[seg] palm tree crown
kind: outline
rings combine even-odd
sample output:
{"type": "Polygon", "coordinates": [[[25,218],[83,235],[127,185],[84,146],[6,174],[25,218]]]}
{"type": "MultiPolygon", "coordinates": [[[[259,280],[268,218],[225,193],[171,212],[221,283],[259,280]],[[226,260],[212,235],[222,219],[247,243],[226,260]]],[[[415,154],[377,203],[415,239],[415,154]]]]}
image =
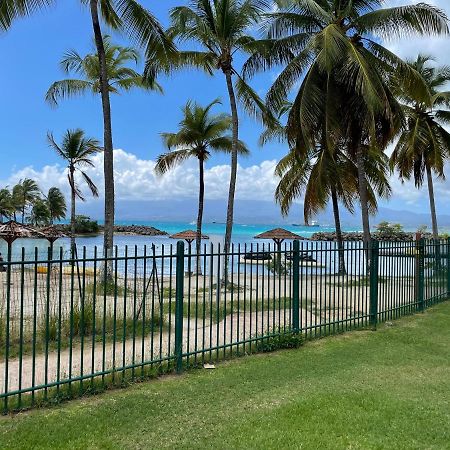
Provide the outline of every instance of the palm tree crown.
{"type": "Polygon", "coordinates": [[[438,230],[435,206],[433,181],[432,177],[433,173],[443,179],[445,175],[444,171],[445,163],[450,157],[450,133],[443,127],[450,124],[450,91],[441,91],[450,80],[450,67],[435,67],[431,66],[432,58],[424,55],[419,55],[416,61],[410,61],[409,64],[423,77],[429,91],[428,97],[424,99],[411,90],[401,93],[402,105],[407,121],[407,126],[400,134],[399,139],[391,156],[391,167],[397,169],[402,180],[414,179],[415,184],[419,189],[423,184],[426,177],[428,186],[434,238],[438,238],[438,230]]]}
{"type": "MultiPolygon", "coordinates": [[[[230,153],[232,149],[232,139],[231,135],[227,134],[231,128],[231,117],[226,114],[211,115],[211,110],[214,106],[220,104],[220,100],[216,100],[204,107],[190,101],[183,107],[183,118],[179,125],[179,131],[176,133],[163,133],[162,136],[165,144],[170,151],[158,157],[157,163],[155,169],[157,173],[162,175],[176,165],[190,158],[194,157],[205,162],[209,159],[212,151],[217,151],[230,153]]],[[[243,142],[239,140],[239,149],[241,154],[248,154],[248,150],[243,142]]]]}
{"type": "MultiPolygon", "coordinates": [[[[66,74],[74,73],[83,77],[79,79],[66,79],[53,83],[47,92],[46,97],[46,101],[53,105],[57,105],[59,99],[80,95],[90,92],[95,95],[100,94],[100,66],[98,57],[96,53],[90,53],[83,57],[78,54],[74,49],[65,54],[59,65],[66,74]]],[[[139,54],[135,49],[128,47],[123,47],[112,44],[109,37],[105,35],[104,42],[107,68],[108,80],[107,80],[109,92],[117,95],[121,91],[127,91],[133,88],[140,88],[162,92],[160,85],[154,81],[149,81],[143,78],[138,72],[131,68],[127,67],[130,62],[136,64],[139,62],[139,54]]]]}
{"type": "Polygon", "coordinates": [[[381,44],[379,39],[384,37],[448,33],[447,19],[444,13],[436,8],[422,3],[415,5],[381,9],[384,1],[378,0],[277,0],[278,10],[266,15],[264,28],[267,37],[259,42],[259,50],[253,54],[245,64],[244,75],[251,75],[260,70],[281,65],[283,69],[266,96],[268,105],[276,113],[282,108],[291,92],[300,83],[288,120],[288,136],[291,144],[304,144],[311,148],[322,144],[322,133],[325,126],[326,145],[331,147],[333,138],[343,142],[349,155],[356,161],[358,169],[358,180],[365,243],[370,242],[370,233],[367,178],[365,171],[369,149],[384,150],[402,124],[403,118],[401,109],[395,98],[393,84],[400,81],[403,87],[412,87],[425,98],[427,92],[426,86],[416,71],[381,44]]]}
{"type": "MultiPolygon", "coordinates": [[[[165,173],[176,165],[190,158],[197,158],[199,165],[199,200],[197,222],[197,237],[196,241],[197,255],[197,270],[201,270],[199,257],[202,232],[202,226],[204,203],[204,164],[209,158],[212,151],[232,153],[234,144],[232,136],[228,134],[232,126],[232,120],[230,116],[225,114],[211,114],[211,109],[220,102],[216,100],[204,107],[189,101],[183,109],[183,118],[179,125],[179,131],[175,133],[166,133],[162,135],[166,146],[170,151],[160,156],[155,167],[156,173],[161,175],[165,173]]],[[[248,150],[243,142],[238,141],[237,150],[239,154],[249,154],[248,150]]]]}

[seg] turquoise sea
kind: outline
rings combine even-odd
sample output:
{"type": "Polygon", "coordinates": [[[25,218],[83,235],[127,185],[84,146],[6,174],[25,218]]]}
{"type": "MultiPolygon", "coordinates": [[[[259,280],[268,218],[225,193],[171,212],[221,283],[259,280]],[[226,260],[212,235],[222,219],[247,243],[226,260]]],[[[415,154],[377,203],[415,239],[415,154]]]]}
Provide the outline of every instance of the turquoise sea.
{"type": "MultiPolygon", "coordinates": [[[[304,238],[309,238],[314,233],[320,231],[334,231],[334,227],[322,226],[316,227],[296,226],[289,224],[235,224],[233,230],[233,243],[240,246],[253,244],[258,246],[273,244],[272,241],[255,240],[254,236],[271,229],[281,227],[300,235],[304,238]]],[[[118,248],[119,253],[122,253],[127,245],[129,252],[135,252],[135,246],[140,254],[145,246],[150,248],[154,243],[157,253],[161,252],[163,246],[166,253],[170,252],[170,247],[175,245],[176,241],[166,236],[156,237],[125,235],[117,234],[115,238],[115,244],[118,248]]],[[[40,259],[48,253],[48,242],[44,240],[26,239],[18,239],[13,246],[13,260],[20,260],[23,248],[27,260],[34,258],[36,248],[40,259]]],[[[179,222],[156,222],[134,221],[120,221],[120,225],[149,225],[171,234],[190,229],[195,229],[195,223],[179,222]]],[[[208,245],[213,244],[215,249],[222,244],[225,231],[225,223],[204,223],[203,232],[211,239],[203,242],[208,245]]],[[[94,237],[77,237],[78,252],[82,253],[85,246],[87,255],[92,256],[96,246],[98,255],[102,254],[103,237],[99,235],[94,237]]],[[[64,255],[68,255],[69,239],[61,239],[55,243],[54,255],[59,254],[61,247],[64,255]]],[[[0,251],[6,260],[6,244],[0,239],[0,251]]],[[[358,228],[344,228],[344,231],[358,231],[358,228]]]]}

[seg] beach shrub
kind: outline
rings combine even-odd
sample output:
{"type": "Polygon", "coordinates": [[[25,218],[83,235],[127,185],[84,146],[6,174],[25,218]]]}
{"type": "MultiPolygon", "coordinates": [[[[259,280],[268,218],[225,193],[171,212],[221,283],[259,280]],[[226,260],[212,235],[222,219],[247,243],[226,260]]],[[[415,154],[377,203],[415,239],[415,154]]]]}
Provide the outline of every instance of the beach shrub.
{"type": "Polygon", "coordinates": [[[77,215],[75,221],[75,233],[78,234],[95,234],[99,232],[99,226],[97,221],[95,221],[91,220],[88,216],[81,215],[77,215]]]}
{"type": "Polygon", "coordinates": [[[268,330],[265,334],[256,336],[261,339],[257,341],[255,351],[258,352],[265,352],[263,353],[271,352],[282,349],[289,349],[298,348],[303,345],[304,341],[304,336],[300,333],[296,333],[292,330],[275,328],[268,330]],[[265,339],[264,335],[271,335],[265,339]]]}
{"type": "Polygon", "coordinates": [[[285,261],[280,257],[277,255],[275,255],[274,258],[266,263],[266,267],[269,271],[271,273],[275,275],[284,275],[289,274],[289,268],[285,261]]]}
{"type": "Polygon", "coordinates": [[[402,225],[397,223],[396,224],[385,221],[379,223],[376,227],[376,233],[374,233],[374,237],[378,240],[394,241],[399,240],[404,240],[409,238],[409,234],[404,232],[402,225]]]}

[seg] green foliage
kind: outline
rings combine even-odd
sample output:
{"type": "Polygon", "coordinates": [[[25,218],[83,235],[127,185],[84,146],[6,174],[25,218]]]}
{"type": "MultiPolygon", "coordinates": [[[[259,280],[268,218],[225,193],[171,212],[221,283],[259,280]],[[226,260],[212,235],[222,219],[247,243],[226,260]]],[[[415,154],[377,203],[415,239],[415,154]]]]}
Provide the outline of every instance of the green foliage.
{"type": "Polygon", "coordinates": [[[27,219],[30,224],[36,226],[45,226],[49,225],[51,220],[51,216],[48,204],[45,200],[41,199],[37,199],[33,202],[30,213],[27,219]]]}
{"type": "MultiPolygon", "coordinates": [[[[81,56],[74,50],[67,51],[60,62],[60,66],[69,75],[73,74],[82,78],[71,78],[54,82],[48,90],[46,96],[46,101],[55,107],[60,99],[78,96],[88,93],[95,95],[100,94],[100,66],[94,41],[92,53],[81,56]]],[[[115,94],[135,88],[140,88],[162,92],[160,85],[153,80],[144,79],[137,71],[129,67],[130,62],[136,66],[139,62],[139,54],[136,49],[113,44],[109,36],[103,36],[109,92],[115,94]]]]}
{"type": "Polygon", "coordinates": [[[301,333],[296,333],[292,331],[288,330],[280,329],[272,329],[263,335],[255,337],[257,340],[255,346],[257,352],[265,352],[263,353],[271,352],[282,349],[291,349],[298,348],[303,345],[304,339],[301,333]],[[267,335],[271,336],[266,338],[267,335]]]}
{"type": "Polygon", "coordinates": [[[289,274],[289,269],[290,267],[282,257],[276,254],[275,254],[272,259],[265,264],[266,267],[270,272],[271,273],[275,275],[285,275],[289,274]]]}
{"type": "Polygon", "coordinates": [[[50,219],[52,223],[56,220],[63,220],[66,216],[67,208],[65,198],[61,190],[55,187],[49,189],[46,199],[49,211],[50,219]]]}
{"type": "Polygon", "coordinates": [[[376,226],[376,230],[375,237],[380,240],[392,241],[398,239],[404,239],[409,237],[407,233],[405,233],[401,224],[395,224],[387,222],[388,221],[383,221],[376,226]]]}
{"type": "Polygon", "coordinates": [[[77,215],[75,221],[75,232],[78,234],[97,234],[99,231],[99,226],[97,221],[92,221],[89,217],[82,215],[77,215]]]}

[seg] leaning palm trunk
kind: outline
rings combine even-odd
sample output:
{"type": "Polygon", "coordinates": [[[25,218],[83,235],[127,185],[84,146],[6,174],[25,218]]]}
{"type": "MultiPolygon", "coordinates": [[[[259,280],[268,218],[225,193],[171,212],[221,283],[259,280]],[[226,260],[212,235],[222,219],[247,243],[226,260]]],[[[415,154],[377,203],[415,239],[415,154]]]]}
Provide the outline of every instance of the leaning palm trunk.
{"type": "Polygon", "coordinates": [[[204,205],[204,190],[205,192],[204,183],[204,163],[203,159],[199,158],[199,199],[197,223],[196,253],[196,270],[198,274],[202,274],[201,263],[201,259],[200,255],[201,251],[202,229],[202,225],[204,205]]]}
{"type": "Polygon", "coordinates": [[[365,170],[365,165],[363,151],[361,148],[358,148],[356,156],[357,161],[358,177],[359,192],[361,208],[363,231],[363,243],[365,248],[366,260],[366,268],[368,273],[370,269],[370,253],[369,248],[371,240],[370,226],[369,217],[368,196],[366,175],[365,170]]]}
{"type": "Polygon", "coordinates": [[[346,269],[344,251],[344,245],[341,226],[338,200],[335,188],[333,186],[331,192],[333,211],[335,223],[337,243],[338,247],[338,275],[346,275],[346,269]]]}
{"type": "MultiPolygon", "coordinates": [[[[236,98],[234,91],[230,68],[225,73],[230,102],[232,121],[232,143],[231,164],[231,168],[229,190],[227,211],[225,239],[224,249],[225,255],[230,253],[231,242],[234,217],[234,205],[237,175],[238,153],[239,129],[239,122],[236,98]]],[[[224,270],[225,282],[228,275],[228,257],[225,256],[224,266],[224,270]]]]}
{"type": "Polygon", "coordinates": [[[430,209],[432,224],[432,229],[433,237],[435,252],[436,265],[439,267],[441,263],[441,254],[439,244],[439,236],[437,218],[435,201],[433,180],[431,168],[427,162],[426,167],[426,171],[428,187],[429,197],[430,209]]]}
{"type": "Polygon", "coordinates": [[[105,50],[99,19],[98,10],[98,0],[90,0],[90,7],[95,40],[100,66],[100,87],[102,102],[104,129],[104,171],[105,193],[104,230],[104,256],[107,258],[112,256],[113,244],[114,222],[114,201],[115,197],[114,190],[114,171],[113,152],[112,129],[111,112],[105,50]]]}
{"type": "Polygon", "coordinates": [[[427,163],[426,169],[428,188],[430,208],[431,217],[432,223],[432,227],[433,239],[438,240],[439,238],[438,225],[437,220],[435,200],[434,193],[434,188],[431,167],[427,163]]]}

